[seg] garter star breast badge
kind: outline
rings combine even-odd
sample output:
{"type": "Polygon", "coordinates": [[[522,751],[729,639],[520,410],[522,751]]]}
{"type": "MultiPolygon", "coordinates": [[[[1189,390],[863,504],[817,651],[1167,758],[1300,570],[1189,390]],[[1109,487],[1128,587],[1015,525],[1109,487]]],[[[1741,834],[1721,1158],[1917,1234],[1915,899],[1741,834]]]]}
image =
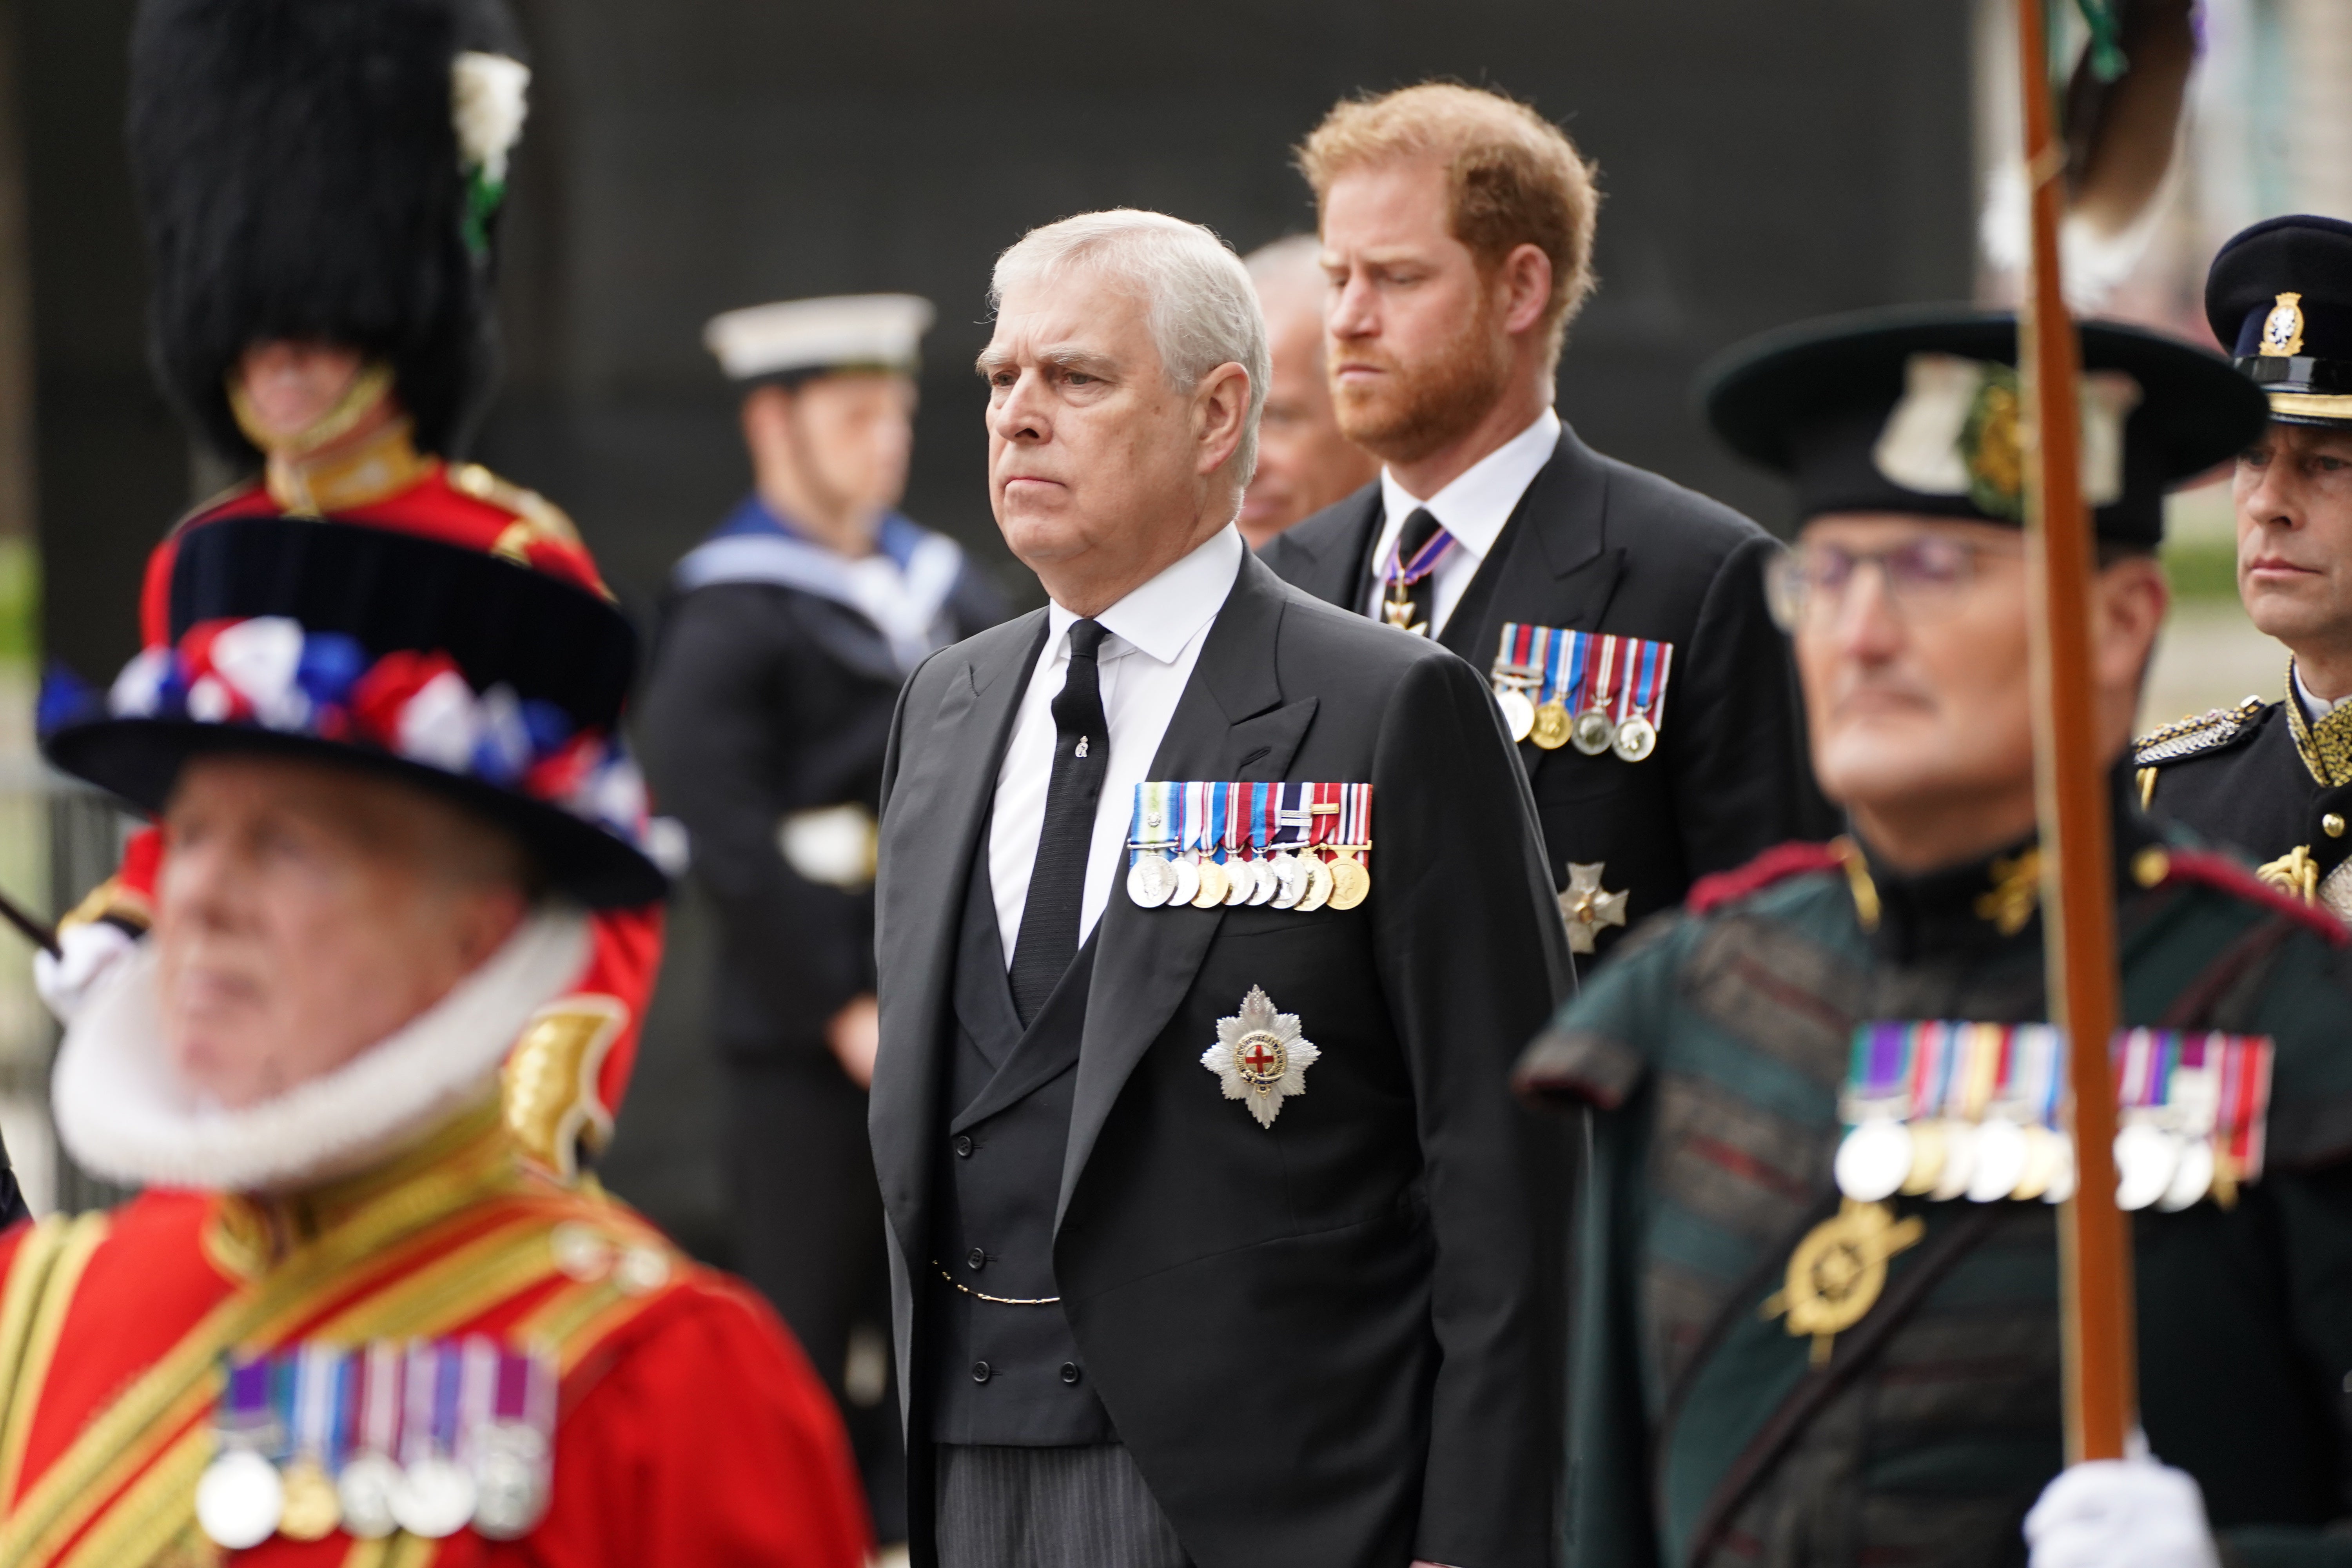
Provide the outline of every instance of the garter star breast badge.
{"type": "Polygon", "coordinates": [[[1304,1071],[1320,1057],[1318,1048],[1303,1038],[1298,1016],[1277,1013],[1263,988],[1253,986],[1236,1016],[1218,1021],[1218,1043],[1202,1055],[1202,1065],[1220,1078],[1225,1099],[1244,1101],[1261,1127],[1271,1128],[1286,1098],[1304,1092],[1304,1071]]]}

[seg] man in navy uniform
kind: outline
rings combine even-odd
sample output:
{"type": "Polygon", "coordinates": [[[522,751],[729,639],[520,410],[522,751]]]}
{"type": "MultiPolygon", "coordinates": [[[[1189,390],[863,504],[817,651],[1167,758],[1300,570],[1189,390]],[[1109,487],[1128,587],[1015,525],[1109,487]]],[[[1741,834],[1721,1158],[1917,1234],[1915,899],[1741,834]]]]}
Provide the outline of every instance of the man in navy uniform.
{"type": "Polygon", "coordinates": [[[888,1302],[879,1202],[866,1140],[866,1102],[877,1038],[873,932],[876,816],[889,722],[902,679],[927,655],[1001,618],[998,595],[954,542],[899,514],[911,447],[919,345],[933,309],[918,297],[884,295],[802,300],[734,311],[713,320],[705,336],[726,374],[742,385],[741,419],[755,489],[707,542],[681,561],[642,711],[647,758],[665,807],[688,827],[696,877],[716,903],[722,930],[714,1024],[726,1077],[725,1154],[738,1268],[775,1302],[845,1408],[886,1542],[903,1534],[898,1433],[885,1391],[888,1302]]]}
{"type": "Polygon", "coordinates": [[[2185,719],[2142,738],[2136,748],[2141,799],[2152,809],[2255,857],[2265,880],[2352,921],[2352,223],[2295,215],[2251,226],[2222,247],[2210,271],[2205,301],[2210,326],[2270,399],[2271,424],[2238,458],[2233,479],[2239,593],[2256,627],[2286,646],[2290,657],[2281,695],[2185,719]]]}
{"type": "Polygon", "coordinates": [[[2095,745],[2114,768],[2114,856],[2126,1100],[2116,1153],[2134,1239],[2141,1421],[2155,1458],[2062,1468],[2060,1266],[2053,1204],[2070,1191],[2071,1152],[2055,1126],[2061,1058],[2045,997],[2013,321],[1916,313],[1801,327],[1740,353],[1711,390],[1710,420],[1739,452],[1793,479],[1805,521],[1772,582],[1777,613],[1792,628],[1817,775],[1853,825],[1835,844],[1787,846],[1694,890],[1684,911],[1639,932],[1528,1051],[1518,1075],[1527,1093],[1587,1116],[1594,1153],[1581,1213],[1570,1444],[1569,1561],[1580,1564],[2011,1564],[2030,1552],[2033,1568],[2181,1568],[2351,1562],[2352,1298],[2352,989],[2345,930],[2179,831],[2162,835],[2131,807],[2128,730],[2168,595],[2158,563],[2163,493],[2255,438],[2262,401],[2224,363],[2184,345],[2120,326],[2084,327],[2085,472],[2101,562],[2090,596],[2095,745]]]}

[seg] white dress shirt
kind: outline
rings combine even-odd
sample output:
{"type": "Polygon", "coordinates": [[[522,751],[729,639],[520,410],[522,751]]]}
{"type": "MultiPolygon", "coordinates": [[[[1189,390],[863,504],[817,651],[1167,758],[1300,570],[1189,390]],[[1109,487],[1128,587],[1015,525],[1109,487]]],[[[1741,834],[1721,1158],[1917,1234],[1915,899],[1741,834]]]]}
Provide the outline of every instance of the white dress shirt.
{"type": "Polygon", "coordinates": [[[1376,583],[1364,612],[1377,619],[1387,591],[1385,574],[1403,522],[1416,508],[1426,508],[1456,542],[1437,565],[1429,580],[1433,589],[1428,619],[1432,637],[1440,633],[1532,480],[1555,454],[1563,426],[1554,410],[1547,406],[1529,426],[1475,464],[1433,497],[1423,500],[1408,494],[1385,467],[1381,477],[1384,518],[1372,559],[1382,580],[1376,583]]]}
{"type": "MultiPolygon", "coordinates": [[[[1123,869],[1136,785],[1147,776],[1213,623],[1236,581],[1246,549],[1236,528],[1228,526],[1094,618],[1108,631],[1098,653],[1100,694],[1109,732],[1110,752],[1087,863],[1079,931],[1081,945],[1097,923],[1123,869]]],[[[1005,963],[1012,963],[1044,823],[1058,731],[1050,707],[1065,684],[1070,655],[1069,629],[1078,616],[1058,604],[1048,604],[1049,637],[1028,682],[1001,767],[992,812],[990,870],[1005,963]]]]}
{"type": "Polygon", "coordinates": [[[2332,700],[2317,698],[2303,681],[2298,669],[2291,666],[2294,672],[2294,686],[2296,696],[2302,704],[2306,721],[2315,723],[2326,717],[2338,708],[2352,700],[2352,697],[2332,700]]]}

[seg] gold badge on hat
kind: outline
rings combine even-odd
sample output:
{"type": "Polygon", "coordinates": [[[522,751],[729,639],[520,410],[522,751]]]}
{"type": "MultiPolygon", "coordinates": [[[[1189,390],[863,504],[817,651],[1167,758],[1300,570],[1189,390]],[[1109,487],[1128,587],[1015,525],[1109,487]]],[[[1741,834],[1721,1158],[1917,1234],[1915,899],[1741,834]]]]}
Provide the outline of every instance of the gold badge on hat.
{"type": "Polygon", "coordinates": [[[2274,306],[2264,321],[2259,345],[2260,355],[2266,357],[2291,357],[2299,353],[2303,346],[2305,319],[2300,305],[2301,294],[2297,292],[2281,292],[2276,296],[2274,306]]]}
{"type": "Polygon", "coordinates": [[[1218,1042],[1202,1054],[1201,1064],[1220,1079],[1225,1099],[1244,1101],[1260,1126],[1270,1130],[1286,1097],[1304,1093],[1304,1071],[1320,1057],[1318,1048],[1303,1038],[1299,1018],[1295,1015],[1277,1013],[1263,988],[1253,986],[1236,1016],[1217,1022],[1218,1042]]]}

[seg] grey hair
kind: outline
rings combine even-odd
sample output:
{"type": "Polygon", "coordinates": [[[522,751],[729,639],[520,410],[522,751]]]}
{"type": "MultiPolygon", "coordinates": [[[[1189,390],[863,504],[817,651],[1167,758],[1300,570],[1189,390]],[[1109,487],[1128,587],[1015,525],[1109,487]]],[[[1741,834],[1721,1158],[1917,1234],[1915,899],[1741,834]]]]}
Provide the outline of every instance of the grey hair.
{"type": "Polygon", "coordinates": [[[1220,365],[1237,363],[1248,374],[1249,396],[1243,436],[1233,458],[1233,470],[1244,487],[1255,475],[1260,423],[1271,372],[1265,321],[1251,277],[1233,250],[1208,227],[1162,214],[1131,208],[1082,214],[1033,229],[999,257],[992,279],[989,305],[996,311],[1011,286],[1052,282],[1082,271],[1135,288],[1146,300],[1148,327],[1170,383],[1188,393],[1220,365]]]}

